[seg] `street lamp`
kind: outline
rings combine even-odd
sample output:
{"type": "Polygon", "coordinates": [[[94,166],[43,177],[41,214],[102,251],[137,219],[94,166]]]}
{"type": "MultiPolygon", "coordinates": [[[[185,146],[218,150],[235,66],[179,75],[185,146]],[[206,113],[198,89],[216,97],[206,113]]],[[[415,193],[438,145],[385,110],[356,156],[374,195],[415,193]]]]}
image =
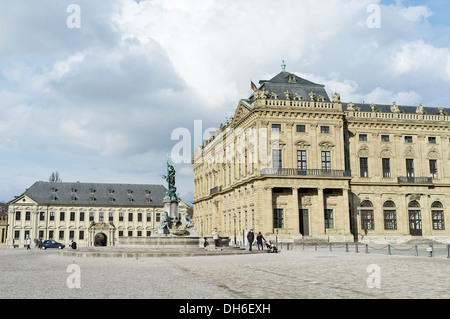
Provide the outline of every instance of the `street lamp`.
{"type": "Polygon", "coordinates": [[[236,246],[236,219],[237,217],[235,213],[234,213],[233,217],[234,221],[234,242],[236,246]]]}

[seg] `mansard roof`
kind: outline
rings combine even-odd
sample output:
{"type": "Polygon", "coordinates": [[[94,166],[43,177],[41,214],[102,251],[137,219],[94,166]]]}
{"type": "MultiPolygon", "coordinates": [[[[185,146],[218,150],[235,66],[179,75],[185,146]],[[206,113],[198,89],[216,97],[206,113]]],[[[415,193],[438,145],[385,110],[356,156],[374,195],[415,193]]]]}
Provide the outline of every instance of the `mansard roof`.
{"type": "Polygon", "coordinates": [[[314,93],[315,97],[323,97],[324,101],[330,101],[327,93],[325,90],[325,85],[319,84],[314,83],[308,80],[302,78],[292,73],[282,71],[277,75],[270,80],[263,80],[259,82],[260,84],[259,90],[266,90],[270,96],[272,94],[276,94],[278,98],[285,99],[286,97],[285,93],[289,92],[292,98],[297,95],[301,96],[303,100],[310,100],[309,95],[311,92],[314,93]]]}
{"type": "MultiPolygon", "coordinates": [[[[349,105],[352,104],[353,108],[358,111],[364,112],[368,112],[372,111],[372,105],[374,105],[376,111],[384,113],[391,113],[391,105],[371,103],[370,104],[364,103],[355,103],[350,102],[346,103],[342,103],[343,109],[345,111],[349,110],[349,105]]],[[[416,114],[418,106],[413,106],[397,105],[397,106],[401,113],[412,114],[416,114]]],[[[440,107],[423,107],[424,114],[431,115],[440,115],[440,107]]],[[[441,108],[446,115],[450,115],[450,108],[441,108]]]]}
{"type": "Polygon", "coordinates": [[[119,206],[163,206],[163,200],[167,189],[163,185],[143,184],[125,184],[103,183],[58,182],[53,182],[37,181],[21,195],[27,196],[39,204],[64,205],[96,205],[119,206]]]}

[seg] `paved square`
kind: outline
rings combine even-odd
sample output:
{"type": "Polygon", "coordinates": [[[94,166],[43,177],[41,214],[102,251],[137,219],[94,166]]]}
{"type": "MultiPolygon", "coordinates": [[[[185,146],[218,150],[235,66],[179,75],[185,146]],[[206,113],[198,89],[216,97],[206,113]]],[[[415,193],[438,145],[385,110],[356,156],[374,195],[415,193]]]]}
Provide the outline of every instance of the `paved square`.
{"type": "Polygon", "coordinates": [[[359,298],[450,298],[450,260],[442,256],[438,258],[357,253],[351,252],[307,249],[303,251],[299,248],[275,254],[259,253],[243,255],[183,257],[120,258],[102,257],[74,257],[57,255],[57,250],[0,249],[0,275],[2,279],[0,293],[0,298],[148,298],[157,299],[162,298],[181,299],[202,298],[232,299],[236,298],[253,299],[359,298]],[[75,273],[74,269],[78,270],[79,288],[69,288],[75,273]]]}

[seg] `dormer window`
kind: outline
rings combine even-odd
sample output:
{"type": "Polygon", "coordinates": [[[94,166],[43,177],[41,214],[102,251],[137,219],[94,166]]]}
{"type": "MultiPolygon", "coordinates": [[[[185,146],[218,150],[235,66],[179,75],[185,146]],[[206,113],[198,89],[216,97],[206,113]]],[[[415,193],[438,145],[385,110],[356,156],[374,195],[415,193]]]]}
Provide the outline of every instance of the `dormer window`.
{"type": "Polygon", "coordinates": [[[288,80],[289,83],[294,83],[298,82],[296,80],[296,76],[294,74],[290,74],[292,75],[289,75],[288,80]]]}

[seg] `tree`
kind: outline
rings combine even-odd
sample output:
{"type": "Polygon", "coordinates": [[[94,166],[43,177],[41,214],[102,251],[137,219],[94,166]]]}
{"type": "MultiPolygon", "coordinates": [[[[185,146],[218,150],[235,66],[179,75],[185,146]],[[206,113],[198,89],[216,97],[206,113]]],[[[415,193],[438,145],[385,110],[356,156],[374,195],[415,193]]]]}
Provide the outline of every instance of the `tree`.
{"type": "Polygon", "coordinates": [[[62,182],[61,177],[60,179],[58,171],[54,171],[56,172],[53,172],[49,178],[49,182],[62,182]]]}

